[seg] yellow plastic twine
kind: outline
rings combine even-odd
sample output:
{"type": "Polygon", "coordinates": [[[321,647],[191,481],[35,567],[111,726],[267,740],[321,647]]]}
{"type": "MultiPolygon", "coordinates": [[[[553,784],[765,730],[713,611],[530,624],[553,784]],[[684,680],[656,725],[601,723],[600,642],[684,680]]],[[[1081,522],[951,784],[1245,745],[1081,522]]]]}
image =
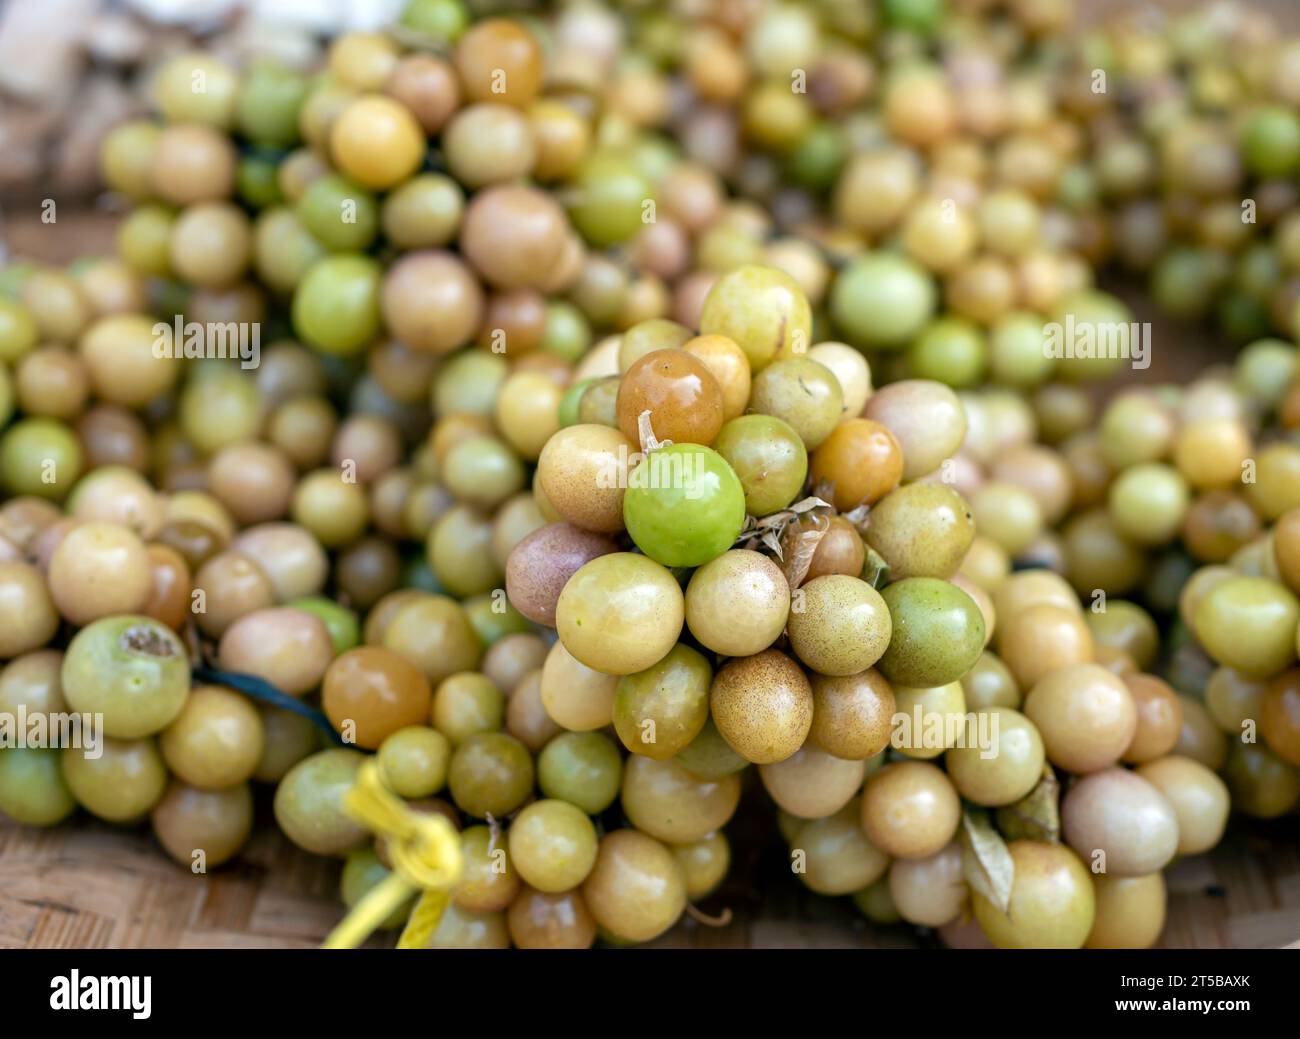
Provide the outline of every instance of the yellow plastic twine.
{"type": "Polygon", "coordinates": [[[422,893],[397,943],[397,948],[425,948],[434,931],[463,872],[463,862],[459,834],[443,815],[416,812],[383,785],[375,759],[367,760],[359,769],[353,788],[345,795],[344,806],[350,816],[387,840],[387,851],[393,867],[392,874],[366,894],[327,938],[323,949],[356,948],[417,892],[422,893]]]}

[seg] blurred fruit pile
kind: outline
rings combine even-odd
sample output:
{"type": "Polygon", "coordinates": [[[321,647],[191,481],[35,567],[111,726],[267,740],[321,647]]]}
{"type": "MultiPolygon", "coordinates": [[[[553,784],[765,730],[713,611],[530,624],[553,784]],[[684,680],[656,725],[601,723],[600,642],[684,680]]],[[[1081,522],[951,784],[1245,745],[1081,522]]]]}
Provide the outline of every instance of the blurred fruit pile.
{"type": "MultiPolygon", "coordinates": [[[[185,50],[158,63],[142,88],[150,115],[115,127],[100,154],[109,197],[125,204],[115,254],[59,269],[19,260],[0,272],[0,732],[0,812],[23,825],[55,826],[80,809],[116,824],[148,823],[169,855],[199,873],[236,857],[253,827],[255,787],[273,788],[275,821],[300,848],[343,859],[342,901],[355,909],[417,853],[363,827],[349,792],[370,762],[399,808],[458,830],[457,878],[430,945],[576,947],[652,941],[719,888],[733,859],[726,828],[745,798],[789,844],[791,883],[851,900],[871,921],[933,927],[953,946],[1151,946],[1165,923],[1164,867],[1219,843],[1232,811],[1275,820],[1300,804],[1300,198],[1300,48],[1243,5],[1075,31],[1069,0],[720,0],[536,5],[410,0],[390,31],[339,35],[317,68],[185,50]],[[1219,321],[1222,362],[1177,386],[1152,378],[1181,350],[1095,281],[1111,267],[1149,275],[1150,295],[1171,314],[1219,321]]],[[[409,898],[383,924],[407,923],[409,898]]]]}

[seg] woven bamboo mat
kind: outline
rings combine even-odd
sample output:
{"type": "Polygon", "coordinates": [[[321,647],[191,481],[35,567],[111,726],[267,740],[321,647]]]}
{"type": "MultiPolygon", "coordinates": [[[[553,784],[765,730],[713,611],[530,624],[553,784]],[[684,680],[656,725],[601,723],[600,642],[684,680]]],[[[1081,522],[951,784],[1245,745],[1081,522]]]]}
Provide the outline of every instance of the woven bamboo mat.
{"type": "MultiPolygon", "coordinates": [[[[310,947],[317,945],[342,914],[337,896],[340,863],[302,853],[279,834],[263,807],[255,835],[239,860],[201,877],[168,860],[146,829],[116,829],[79,817],[53,830],[25,829],[0,820],[0,947],[53,948],[203,947],[207,948],[310,947]]],[[[1300,817],[1275,823],[1235,827],[1217,851],[1177,863],[1169,872],[1170,909],[1163,947],[1277,947],[1300,941],[1300,817]]],[[[881,928],[867,924],[846,899],[821,898],[806,891],[789,875],[782,845],[762,840],[771,825],[767,813],[744,811],[728,830],[738,851],[727,886],[701,906],[711,916],[731,910],[731,923],[719,928],[686,919],[655,944],[675,948],[903,948],[934,943],[934,938],[906,927],[881,928]]],[[[371,941],[376,946],[392,944],[391,934],[371,941]]]]}

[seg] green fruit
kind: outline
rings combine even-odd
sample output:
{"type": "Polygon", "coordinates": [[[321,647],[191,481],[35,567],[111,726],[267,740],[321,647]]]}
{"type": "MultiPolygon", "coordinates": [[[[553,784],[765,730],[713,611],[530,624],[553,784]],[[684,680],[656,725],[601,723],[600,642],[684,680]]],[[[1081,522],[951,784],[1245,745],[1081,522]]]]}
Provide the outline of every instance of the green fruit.
{"type": "Polygon", "coordinates": [[[686,747],[699,733],[708,717],[712,668],[700,652],[679,643],[662,659],[647,669],[621,678],[615,694],[613,723],[624,746],[634,753],[660,760],[671,758],[686,747]]]}
{"type": "Polygon", "coordinates": [[[877,667],[892,684],[907,686],[935,687],[959,680],[976,663],[984,647],[985,624],[978,606],[966,592],[945,580],[917,576],[892,583],[882,593],[892,618],[892,639],[877,667]]]}
{"type": "Polygon", "coordinates": [[[0,438],[0,483],[13,495],[31,495],[60,501],[80,476],[83,464],[83,453],[76,435],[63,423],[45,418],[25,418],[14,424],[0,438]]]}
{"type": "Polygon", "coordinates": [[[601,732],[565,732],[551,740],[537,759],[538,784],[544,796],[569,802],[591,815],[599,814],[611,805],[617,797],[622,783],[622,759],[613,741],[601,732]]]}
{"type": "Polygon", "coordinates": [[[328,174],[315,179],[297,202],[296,211],[301,223],[315,239],[333,251],[346,252],[361,252],[367,249],[377,236],[379,220],[378,206],[373,195],[363,187],[338,174],[328,174]]]}
{"type": "Polygon", "coordinates": [[[803,439],[787,422],[770,415],[750,414],[733,419],[724,425],[713,446],[732,468],[740,480],[744,491],[745,507],[748,513],[761,517],[785,508],[794,502],[807,479],[808,455],[803,439]]]}
{"type": "Polygon", "coordinates": [[[584,161],[578,173],[575,185],[575,202],[570,211],[574,226],[593,245],[603,247],[619,244],[633,238],[643,227],[644,202],[652,201],[653,189],[636,164],[623,156],[606,152],[593,155],[584,161]]]}
{"type": "Polygon", "coordinates": [[[236,98],[235,121],[242,135],[254,143],[265,147],[289,147],[299,139],[299,111],[309,88],[302,74],[272,62],[259,62],[246,72],[236,98]]]}
{"type": "Polygon", "coordinates": [[[925,270],[907,258],[890,253],[873,253],[855,260],[839,273],[832,287],[829,306],[833,322],[855,346],[883,349],[899,349],[907,345],[931,319],[937,303],[935,283],[925,270]]]}
{"type": "Polygon", "coordinates": [[[317,617],[325,624],[333,644],[335,655],[340,654],[360,644],[360,626],[357,614],[329,598],[322,596],[295,598],[284,605],[312,614],[317,617]]]}
{"type": "Polygon", "coordinates": [[[353,820],[343,807],[343,797],[354,785],[358,770],[366,757],[358,751],[340,748],[320,751],[299,762],[284,777],[275,791],[274,812],[277,823],[293,843],[306,850],[321,855],[344,855],[367,844],[371,835],[365,827],[353,820]]]}
{"type": "Polygon", "coordinates": [[[62,821],[76,809],[76,803],[63,777],[60,767],[60,753],[57,749],[11,747],[0,752],[0,813],[20,824],[34,826],[52,826],[62,821]]]}
{"type": "MultiPolygon", "coordinates": [[[[346,858],[341,875],[340,892],[342,900],[348,908],[355,907],[367,894],[390,876],[392,872],[386,868],[372,849],[364,848],[351,852],[346,858]]],[[[416,901],[413,894],[376,926],[380,930],[392,930],[404,925],[416,901]]]]}
{"type": "Polygon", "coordinates": [[[634,542],[648,557],[669,567],[700,566],[731,548],[745,523],[745,496],[740,480],[719,453],[698,444],[675,444],[651,453],[629,474],[623,509],[625,525],[634,542]]]}
{"type": "Polygon", "coordinates": [[[358,352],[376,338],[381,328],[379,293],[381,270],[377,262],[365,256],[350,254],[338,254],[323,258],[309,268],[295,289],[292,305],[293,327],[303,340],[328,354],[349,356],[358,352]]]}
{"type": "Polygon", "coordinates": [[[191,681],[189,656],[176,633],[154,619],[140,616],[114,616],[95,621],[77,633],[69,645],[63,661],[61,675],[65,699],[71,709],[82,714],[102,715],[102,731],[112,738],[135,739],[160,732],[179,715],[189,695],[191,681]]]}

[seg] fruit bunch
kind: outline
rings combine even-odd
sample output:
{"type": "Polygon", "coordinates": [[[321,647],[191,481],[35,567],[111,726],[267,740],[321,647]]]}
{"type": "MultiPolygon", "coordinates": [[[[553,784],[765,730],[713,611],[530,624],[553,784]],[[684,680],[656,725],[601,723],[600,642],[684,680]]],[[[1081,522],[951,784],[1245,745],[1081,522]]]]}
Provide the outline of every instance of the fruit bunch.
{"type": "MultiPolygon", "coordinates": [[[[732,859],[726,828],[748,788],[765,791],[798,879],[820,895],[852,895],[867,917],[937,928],[949,943],[1151,945],[1164,921],[1164,865],[1217,844],[1230,810],[1276,818],[1300,801],[1296,671],[1300,389],[1292,343],[1255,337],[1231,371],[1099,397],[1082,383],[1121,376],[1127,357],[1056,355],[1043,346],[1052,325],[1100,337],[1132,314],[1093,280],[1111,255],[1155,273],[1155,297],[1177,313],[1228,283],[1191,278],[1206,263],[1241,272],[1223,307],[1244,339],[1261,335],[1260,305],[1283,314],[1285,127],[1250,115],[1244,143],[1272,239],[1227,227],[1227,199],[1241,182],[1184,160],[1193,144],[1215,158],[1236,138],[1185,107],[1160,105],[1187,73],[1159,55],[1196,53],[1249,32],[1212,21],[1069,38],[1067,4],[817,3],[610,9],[586,0],[517,16],[472,11],[457,0],[413,0],[392,32],[342,35],[312,70],[188,51],[161,60],[147,87],[156,117],[121,125],[103,143],[104,178],[125,212],[114,257],[59,268],[13,265],[0,282],[0,720],[98,717],[102,747],[0,749],[0,812],[33,826],[57,824],[79,806],[112,823],[150,821],[167,852],[194,870],[228,861],[250,834],[255,784],[273,785],[276,823],[303,850],[343,858],[342,898],[354,908],[402,868],[348,805],[366,761],[409,812],[437,815],[457,829],[462,868],[431,945],[575,947],[654,940],[722,882],[732,859]],[[1104,42],[1109,88],[1082,89],[1104,42]]],[[[410,900],[382,923],[403,926],[410,900]]]]}

